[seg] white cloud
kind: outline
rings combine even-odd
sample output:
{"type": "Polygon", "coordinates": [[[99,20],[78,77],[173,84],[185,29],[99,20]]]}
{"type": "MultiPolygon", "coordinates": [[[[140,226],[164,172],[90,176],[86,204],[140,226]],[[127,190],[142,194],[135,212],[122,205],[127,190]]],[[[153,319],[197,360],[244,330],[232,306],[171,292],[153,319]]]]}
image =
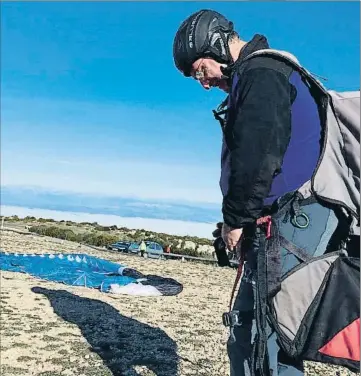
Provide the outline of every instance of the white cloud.
{"type": "Polygon", "coordinates": [[[153,162],[123,160],[108,162],[96,158],[86,161],[78,160],[73,163],[63,163],[65,160],[57,160],[35,157],[31,155],[17,155],[15,160],[10,154],[4,152],[2,158],[1,181],[3,186],[24,187],[32,186],[53,191],[111,196],[133,197],[141,199],[162,200],[176,200],[194,202],[217,203],[222,202],[218,185],[218,177],[214,171],[204,168],[202,177],[197,179],[201,166],[192,166],[169,164],[164,164],[153,162]]]}
{"type": "Polygon", "coordinates": [[[187,114],[179,110],[168,108],[148,108],[145,104],[101,103],[76,102],[38,98],[23,98],[19,96],[2,98],[2,150],[1,181],[3,186],[26,187],[31,186],[53,191],[110,196],[117,196],[156,200],[176,200],[194,202],[218,203],[222,201],[218,184],[219,168],[218,155],[220,144],[218,127],[214,127],[212,132],[207,126],[207,121],[212,121],[210,112],[192,108],[187,114]]]}
{"type": "Polygon", "coordinates": [[[98,224],[106,226],[115,225],[119,227],[126,227],[130,229],[143,229],[157,232],[161,232],[176,235],[187,235],[208,238],[212,238],[212,232],[215,228],[215,224],[190,222],[174,220],[166,220],[142,218],[129,218],[112,215],[94,214],[85,213],[65,212],[52,210],[29,208],[10,206],[1,206],[1,215],[6,216],[16,215],[21,218],[28,216],[33,216],[38,218],[42,218],[58,220],[67,220],[77,222],[98,222],[98,224]]]}

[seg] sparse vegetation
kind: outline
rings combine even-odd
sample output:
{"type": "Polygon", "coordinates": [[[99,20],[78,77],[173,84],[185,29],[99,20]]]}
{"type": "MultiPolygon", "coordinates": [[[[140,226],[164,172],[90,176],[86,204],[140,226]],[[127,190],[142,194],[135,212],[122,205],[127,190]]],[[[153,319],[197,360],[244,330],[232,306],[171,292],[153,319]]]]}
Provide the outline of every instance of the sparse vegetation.
{"type": "Polygon", "coordinates": [[[142,240],[150,240],[161,244],[164,249],[169,245],[172,253],[194,256],[205,256],[210,254],[210,250],[205,250],[204,246],[209,247],[212,245],[212,240],[190,236],[176,236],[164,233],[158,233],[143,229],[129,229],[125,227],[117,227],[116,225],[108,226],[103,226],[95,222],[83,222],[79,223],[64,220],[56,221],[52,219],[36,218],[32,216],[28,216],[22,219],[15,215],[10,217],[5,217],[5,222],[16,222],[28,227],[29,231],[40,235],[52,237],[100,247],[104,247],[117,241],[125,241],[138,242],[142,240]]]}

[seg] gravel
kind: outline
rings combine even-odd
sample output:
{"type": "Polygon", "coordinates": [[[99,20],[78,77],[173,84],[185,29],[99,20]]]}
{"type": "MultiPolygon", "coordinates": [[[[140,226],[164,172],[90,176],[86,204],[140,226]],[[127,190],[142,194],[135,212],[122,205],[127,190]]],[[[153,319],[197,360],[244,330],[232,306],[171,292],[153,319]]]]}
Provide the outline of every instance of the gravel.
{"type": "MultiPolygon", "coordinates": [[[[177,296],[162,297],[115,296],[90,289],[43,281],[24,274],[7,272],[1,272],[1,363],[0,374],[4,376],[34,375],[41,376],[189,376],[229,376],[229,369],[226,345],[228,333],[221,323],[221,316],[228,306],[231,289],[235,276],[235,270],[197,263],[172,260],[153,260],[96,250],[74,243],[51,238],[19,234],[8,231],[2,231],[1,247],[3,251],[23,253],[85,253],[121,263],[136,269],[145,274],[154,274],[173,278],[185,285],[183,292],[177,296]]],[[[340,367],[333,367],[318,363],[305,362],[306,376],[350,376],[354,374],[340,367]]]]}

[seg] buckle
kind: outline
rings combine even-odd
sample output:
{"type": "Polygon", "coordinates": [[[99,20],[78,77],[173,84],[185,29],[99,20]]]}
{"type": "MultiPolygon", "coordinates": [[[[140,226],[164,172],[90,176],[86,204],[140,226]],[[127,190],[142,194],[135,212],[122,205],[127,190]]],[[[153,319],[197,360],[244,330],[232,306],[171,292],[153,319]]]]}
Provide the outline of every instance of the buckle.
{"type": "Polygon", "coordinates": [[[233,327],[241,324],[241,322],[239,320],[239,311],[234,311],[236,310],[228,312],[222,314],[222,321],[224,326],[229,327],[233,327]]]}

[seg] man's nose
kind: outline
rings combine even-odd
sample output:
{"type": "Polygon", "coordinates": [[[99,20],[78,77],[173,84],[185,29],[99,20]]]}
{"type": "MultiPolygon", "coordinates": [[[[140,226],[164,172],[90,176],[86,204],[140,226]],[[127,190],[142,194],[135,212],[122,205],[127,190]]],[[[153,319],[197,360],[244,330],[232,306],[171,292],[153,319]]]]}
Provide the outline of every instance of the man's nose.
{"type": "Polygon", "coordinates": [[[209,82],[205,81],[199,81],[202,86],[205,90],[209,90],[211,88],[209,82]]]}

